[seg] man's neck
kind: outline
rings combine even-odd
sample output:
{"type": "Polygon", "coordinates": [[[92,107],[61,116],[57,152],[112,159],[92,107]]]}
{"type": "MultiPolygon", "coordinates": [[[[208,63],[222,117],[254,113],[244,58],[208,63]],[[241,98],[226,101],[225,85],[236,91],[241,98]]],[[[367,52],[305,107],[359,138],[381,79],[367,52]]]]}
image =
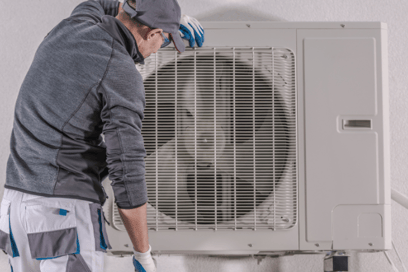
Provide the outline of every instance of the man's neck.
{"type": "Polygon", "coordinates": [[[143,40],[143,38],[140,34],[137,25],[136,27],[136,23],[132,22],[121,8],[121,6],[120,6],[118,15],[115,18],[122,22],[123,25],[130,31],[134,38],[138,47],[139,47],[143,40]]]}

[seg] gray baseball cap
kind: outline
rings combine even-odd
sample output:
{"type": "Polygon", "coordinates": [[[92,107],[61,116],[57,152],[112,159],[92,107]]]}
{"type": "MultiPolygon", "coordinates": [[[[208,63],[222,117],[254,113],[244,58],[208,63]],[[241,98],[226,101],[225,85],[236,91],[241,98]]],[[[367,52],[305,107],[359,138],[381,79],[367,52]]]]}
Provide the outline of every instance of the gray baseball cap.
{"type": "Polygon", "coordinates": [[[141,23],[153,29],[159,28],[166,32],[170,34],[176,49],[181,53],[185,51],[185,46],[179,33],[178,32],[180,27],[181,11],[179,4],[176,0],[136,0],[136,10],[128,4],[128,0],[124,0],[122,8],[132,18],[134,18],[141,23]]]}

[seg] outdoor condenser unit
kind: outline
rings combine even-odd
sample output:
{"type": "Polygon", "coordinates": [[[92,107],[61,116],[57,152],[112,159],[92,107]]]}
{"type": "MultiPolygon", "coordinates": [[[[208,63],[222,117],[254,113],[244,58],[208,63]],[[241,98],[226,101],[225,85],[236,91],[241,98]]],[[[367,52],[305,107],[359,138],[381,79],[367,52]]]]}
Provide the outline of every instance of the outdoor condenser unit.
{"type": "MultiPolygon", "coordinates": [[[[387,35],[386,24],[377,22],[203,22],[206,44],[201,48],[189,48],[181,55],[172,48],[164,48],[146,59],[146,65],[136,65],[144,79],[146,99],[142,132],[147,154],[145,159],[148,194],[148,223],[150,243],[154,253],[229,255],[273,254],[277,252],[322,252],[332,250],[382,251],[391,249],[391,206],[389,150],[387,35]]],[[[119,214],[110,185],[110,181],[105,179],[104,184],[109,197],[104,207],[106,216],[111,223],[107,230],[114,255],[131,253],[132,245],[119,214]]]]}

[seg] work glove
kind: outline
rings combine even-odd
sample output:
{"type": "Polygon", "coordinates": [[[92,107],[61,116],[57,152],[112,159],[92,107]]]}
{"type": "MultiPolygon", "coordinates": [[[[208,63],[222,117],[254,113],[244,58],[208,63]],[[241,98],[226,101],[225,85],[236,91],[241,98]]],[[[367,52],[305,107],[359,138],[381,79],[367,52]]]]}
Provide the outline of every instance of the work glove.
{"type": "Polygon", "coordinates": [[[181,36],[181,38],[188,40],[189,42],[190,47],[194,47],[196,41],[198,48],[202,46],[204,42],[204,30],[200,23],[194,18],[186,15],[182,15],[181,18],[180,23],[180,27],[179,32],[181,36]]]}
{"type": "Polygon", "coordinates": [[[149,249],[147,252],[143,253],[138,252],[133,249],[134,253],[133,258],[133,263],[136,272],[156,272],[156,260],[152,258],[151,253],[151,247],[149,244],[149,249]]]}

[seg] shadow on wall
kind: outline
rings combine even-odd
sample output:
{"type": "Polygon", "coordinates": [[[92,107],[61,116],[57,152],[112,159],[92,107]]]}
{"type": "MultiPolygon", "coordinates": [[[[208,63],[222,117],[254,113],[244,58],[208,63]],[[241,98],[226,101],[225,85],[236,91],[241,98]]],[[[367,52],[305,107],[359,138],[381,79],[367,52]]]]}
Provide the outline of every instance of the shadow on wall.
{"type": "MultiPolygon", "coordinates": [[[[185,272],[246,272],[250,271],[255,272],[282,272],[305,271],[324,271],[324,253],[316,254],[305,253],[303,254],[292,255],[277,257],[254,258],[250,257],[222,257],[200,256],[195,256],[189,255],[183,256],[182,262],[183,266],[178,270],[185,272]]],[[[360,258],[367,258],[367,262],[368,262],[373,253],[365,253],[353,251],[346,253],[349,257],[349,271],[359,271],[363,268],[360,262],[360,258]]],[[[382,253],[377,253],[378,258],[385,258],[382,253]]]]}
{"type": "Polygon", "coordinates": [[[263,259],[260,259],[248,257],[219,257],[197,256],[184,256],[184,271],[191,272],[227,272],[225,271],[244,272],[252,271],[261,272],[277,272],[282,271],[280,268],[280,258],[272,258],[268,257],[263,259]]]}
{"type": "Polygon", "coordinates": [[[254,13],[243,8],[242,9],[238,8],[229,8],[226,7],[213,11],[207,13],[201,14],[196,17],[198,21],[288,21],[281,18],[273,16],[267,13],[259,12],[254,13]]]}

